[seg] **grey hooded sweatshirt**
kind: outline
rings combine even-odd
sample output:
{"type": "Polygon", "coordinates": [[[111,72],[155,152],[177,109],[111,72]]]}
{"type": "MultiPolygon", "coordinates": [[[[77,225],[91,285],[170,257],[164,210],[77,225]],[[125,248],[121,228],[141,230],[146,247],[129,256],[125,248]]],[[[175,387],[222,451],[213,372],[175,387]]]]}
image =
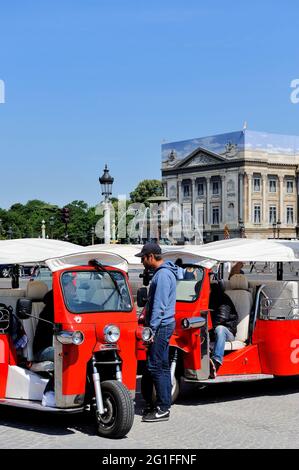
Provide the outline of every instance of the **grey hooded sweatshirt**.
{"type": "Polygon", "coordinates": [[[147,322],[155,334],[159,326],[164,326],[173,323],[174,321],[176,298],[176,281],[178,277],[178,267],[170,261],[165,261],[155,272],[150,286],[149,295],[148,315],[147,322]]]}

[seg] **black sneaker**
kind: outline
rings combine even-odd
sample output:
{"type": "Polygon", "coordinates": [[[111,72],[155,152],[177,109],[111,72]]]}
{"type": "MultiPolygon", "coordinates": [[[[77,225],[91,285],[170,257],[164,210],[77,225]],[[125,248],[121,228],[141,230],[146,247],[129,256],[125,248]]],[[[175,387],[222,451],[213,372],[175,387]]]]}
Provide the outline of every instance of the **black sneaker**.
{"type": "Polygon", "coordinates": [[[142,421],[145,422],[153,422],[168,421],[170,416],[170,412],[169,410],[165,411],[162,411],[158,406],[157,408],[152,411],[153,412],[146,414],[148,415],[143,416],[142,421]]]}
{"type": "Polygon", "coordinates": [[[150,404],[145,404],[147,405],[143,408],[142,412],[142,416],[145,416],[151,413],[155,410],[155,407],[154,406],[150,404]]]}

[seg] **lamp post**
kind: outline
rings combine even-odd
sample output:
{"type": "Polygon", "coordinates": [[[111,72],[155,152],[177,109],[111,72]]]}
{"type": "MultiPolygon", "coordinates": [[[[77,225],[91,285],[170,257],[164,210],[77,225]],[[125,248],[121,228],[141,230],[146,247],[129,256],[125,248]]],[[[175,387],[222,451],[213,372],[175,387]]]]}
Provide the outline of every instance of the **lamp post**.
{"type": "Polygon", "coordinates": [[[46,229],[45,220],[42,220],[41,230],[42,232],[42,238],[45,239],[46,237],[46,229]]]}
{"type": "Polygon", "coordinates": [[[111,233],[110,226],[110,209],[109,200],[112,193],[112,187],[114,179],[109,173],[108,167],[106,163],[103,175],[99,179],[101,186],[102,196],[104,196],[104,236],[105,244],[110,244],[110,231],[111,233]]]}
{"type": "Polygon", "coordinates": [[[239,220],[239,224],[240,238],[245,238],[245,226],[243,220],[239,220]]]}
{"type": "Polygon", "coordinates": [[[277,224],[275,221],[272,225],[273,229],[273,237],[275,240],[276,236],[277,224]]]}
{"type": "Polygon", "coordinates": [[[279,240],[280,236],[281,224],[282,224],[280,220],[278,220],[277,223],[277,237],[279,240]]]}
{"type": "Polygon", "coordinates": [[[9,237],[7,238],[12,239],[13,231],[12,227],[10,225],[7,232],[8,236],[9,237]]]}
{"type": "Polygon", "coordinates": [[[51,237],[53,240],[53,231],[55,220],[54,216],[51,216],[49,220],[49,222],[51,230],[51,237]]]}
{"type": "Polygon", "coordinates": [[[92,240],[91,244],[94,245],[95,243],[95,229],[93,226],[90,231],[91,233],[91,242],[92,240]]]}

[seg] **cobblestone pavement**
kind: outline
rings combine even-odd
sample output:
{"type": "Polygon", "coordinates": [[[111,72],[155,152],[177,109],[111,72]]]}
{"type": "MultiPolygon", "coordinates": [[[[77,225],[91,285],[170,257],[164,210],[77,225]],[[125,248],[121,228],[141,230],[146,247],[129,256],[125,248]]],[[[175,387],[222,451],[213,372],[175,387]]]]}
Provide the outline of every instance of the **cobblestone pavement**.
{"type": "MultiPolygon", "coordinates": [[[[176,405],[172,407],[170,422],[149,424],[141,422],[141,411],[143,402],[139,391],[136,398],[136,412],[134,425],[128,436],[121,440],[108,440],[97,436],[92,420],[86,416],[58,416],[5,407],[0,407],[0,448],[50,448],[61,449],[65,448],[88,449],[168,448],[172,449],[181,448],[299,448],[299,377],[297,378],[277,379],[254,382],[210,385],[202,389],[195,385],[184,384],[181,396],[176,405]]],[[[274,279],[275,272],[262,274],[263,279],[274,279]]],[[[10,281],[0,280],[0,287],[8,286],[10,281]]],[[[254,273],[253,278],[261,277],[254,273]]]]}
{"type": "Polygon", "coordinates": [[[210,385],[201,390],[196,385],[184,385],[181,397],[176,405],[172,408],[170,421],[161,423],[142,423],[140,414],[143,403],[139,392],[136,401],[136,412],[134,425],[128,436],[121,440],[109,440],[96,436],[92,420],[85,416],[77,416],[65,417],[3,407],[0,410],[0,448],[40,448],[108,449],[151,448],[189,449],[200,448],[299,448],[299,378],[266,380],[258,382],[210,385]]]}

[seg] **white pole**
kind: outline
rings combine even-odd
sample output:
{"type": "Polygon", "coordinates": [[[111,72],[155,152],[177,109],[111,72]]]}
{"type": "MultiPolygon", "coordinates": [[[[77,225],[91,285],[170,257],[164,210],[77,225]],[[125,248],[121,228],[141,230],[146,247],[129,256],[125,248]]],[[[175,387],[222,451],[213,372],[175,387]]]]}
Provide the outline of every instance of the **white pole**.
{"type": "Polygon", "coordinates": [[[46,221],[42,220],[42,227],[41,225],[42,233],[42,238],[45,239],[46,237],[46,229],[45,222],[46,221]]]}
{"type": "Polygon", "coordinates": [[[105,202],[104,215],[104,236],[105,244],[110,244],[110,206],[108,201],[105,202]]]}

